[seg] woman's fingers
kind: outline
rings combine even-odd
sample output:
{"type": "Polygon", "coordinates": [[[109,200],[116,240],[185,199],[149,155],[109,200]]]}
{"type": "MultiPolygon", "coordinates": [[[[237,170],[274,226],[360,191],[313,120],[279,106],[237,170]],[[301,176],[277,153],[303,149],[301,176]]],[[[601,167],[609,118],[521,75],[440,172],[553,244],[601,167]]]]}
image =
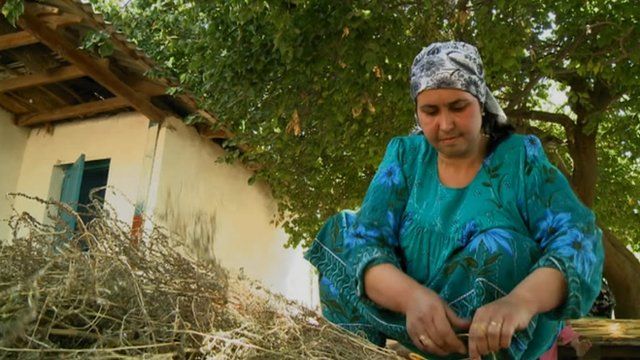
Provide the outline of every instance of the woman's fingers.
{"type": "Polygon", "coordinates": [[[500,338],[500,347],[503,348],[507,348],[511,345],[511,341],[516,329],[516,328],[515,324],[511,321],[507,319],[506,319],[502,326],[500,338]]]}
{"type": "Polygon", "coordinates": [[[424,346],[427,350],[427,352],[441,356],[445,356],[451,353],[445,350],[440,346],[436,344],[432,338],[428,335],[423,334],[419,336],[419,340],[424,346]]]}
{"type": "Polygon", "coordinates": [[[446,306],[445,309],[446,314],[449,321],[453,327],[459,330],[464,330],[468,331],[469,328],[471,323],[470,321],[461,318],[448,306],[446,306]]]}
{"type": "Polygon", "coordinates": [[[408,326],[407,330],[412,341],[417,348],[425,352],[426,352],[442,356],[449,354],[449,352],[447,352],[436,344],[433,340],[429,332],[429,327],[434,327],[431,325],[431,321],[425,321],[418,323],[413,323],[413,326],[408,326]]]}
{"type": "Polygon", "coordinates": [[[448,311],[451,311],[446,304],[445,309],[443,316],[440,316],[434,319],[434,328],[437,330],[438,338],[433,340],[439,340],[441,341],[436,341],[437,345],[451,353],[451,352],[455,352],[463,354],[467,353],[466,352],[466,348],[464,344],[456,335],[452,327],[449,317],[448,311]]]}
{"type": "Polygon", "coordinates": [[[487,327],[487,334],[488,352],[494,352],[500,350],[501,336],[502,332],[503,320],[502,319],[498,320],[490,320],[487,327]]]}
{"type": "Polygon", "coordinates": [[[487,322],[482,318],[475,319],[475,316],[471,325],[469,333],[469,338],[470,356],[475,359],[481,355],[485,355],[489,353],[488,349],[487,336],[487,322]],[[476,352],[472,354],[471,350],[472,346],[476,352]]]}

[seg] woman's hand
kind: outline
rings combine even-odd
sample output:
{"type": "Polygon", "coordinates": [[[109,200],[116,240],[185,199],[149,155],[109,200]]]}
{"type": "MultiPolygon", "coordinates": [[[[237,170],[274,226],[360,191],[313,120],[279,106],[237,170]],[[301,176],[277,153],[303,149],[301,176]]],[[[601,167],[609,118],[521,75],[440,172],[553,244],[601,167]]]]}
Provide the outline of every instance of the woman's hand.
{"type": "Polygon", "coordinates": [[[469,355],[471,359],[480,359],[482,355],[486,355],[504,348],[508,348],[511,344],[511,340],[515,332],[526,328],[532,318],[536,313],[535,307],[529,300],[510,294],[479,308],[474,315],[469,332],[469,355]]]}
{"type": "Polygon", "coordinates": [[[407,330],[414,344],[420,349],[426,352],[442,356],[455,352],[465,354],[466,350],[464,343],[457,337],[452,327],[460,329],[467,329],[469,326],[469,322],[459,318],[437,294],[426,287],[421,286],[415,288],[406,300],[404,312],[407,320],[407,330]]]}

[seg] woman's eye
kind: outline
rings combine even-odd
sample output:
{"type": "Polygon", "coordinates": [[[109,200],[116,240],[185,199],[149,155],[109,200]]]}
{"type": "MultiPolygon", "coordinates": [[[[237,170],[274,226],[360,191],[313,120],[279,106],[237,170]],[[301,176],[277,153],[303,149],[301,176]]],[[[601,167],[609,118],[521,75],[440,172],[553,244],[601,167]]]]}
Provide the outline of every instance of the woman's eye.
{"type": "Polygon", "coordinates": [[[466,105],[456,105],[451,108],[452,111],[457,112],[463,111],[465,109],[466,105]]]}

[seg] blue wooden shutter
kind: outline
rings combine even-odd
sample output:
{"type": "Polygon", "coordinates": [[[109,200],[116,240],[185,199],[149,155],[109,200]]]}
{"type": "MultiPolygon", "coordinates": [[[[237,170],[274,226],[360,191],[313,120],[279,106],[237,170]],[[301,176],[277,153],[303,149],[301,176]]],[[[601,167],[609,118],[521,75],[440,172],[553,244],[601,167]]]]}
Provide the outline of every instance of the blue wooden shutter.
{"type": "MultiPolygon", "coordinates": [[[[60,201],[67,204],[75,211],[77,211],[85,162],[85,155],[81,154],[74,164],[67,168],[65,171],[60,199],[60,201]]],[[[75,229],[76,225],[76,217],[63,211],[61,218],[68,224],[71,229],[75,229]]]]}

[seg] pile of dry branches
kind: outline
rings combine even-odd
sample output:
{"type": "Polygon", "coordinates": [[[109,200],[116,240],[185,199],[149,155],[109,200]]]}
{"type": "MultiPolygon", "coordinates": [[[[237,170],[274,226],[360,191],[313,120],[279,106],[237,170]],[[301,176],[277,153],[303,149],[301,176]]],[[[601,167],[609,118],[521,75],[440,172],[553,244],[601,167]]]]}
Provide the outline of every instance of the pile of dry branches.
{"type": "Polygon", "coordinates": [[[128,225],[116,219],[101,205],[90,209],[92,220],[85,224],[79,215],[63,204],[29,198],[45,204],[56,213],[65,213],[75,217],[77,222],[76,230],[71,231],[57,215],[41,223],[26,213],[17,214],[9,220],[14,235],[0,250],[0,358],[127,358],[292,359],[304,358],[345,359],[382,359],[395,358],[394,353],[376,347],[326,322],[314,312],[271,293],[243,277],[233,276],[215,263],[192,259],[159,227],[133,237],[128,225]]]}

